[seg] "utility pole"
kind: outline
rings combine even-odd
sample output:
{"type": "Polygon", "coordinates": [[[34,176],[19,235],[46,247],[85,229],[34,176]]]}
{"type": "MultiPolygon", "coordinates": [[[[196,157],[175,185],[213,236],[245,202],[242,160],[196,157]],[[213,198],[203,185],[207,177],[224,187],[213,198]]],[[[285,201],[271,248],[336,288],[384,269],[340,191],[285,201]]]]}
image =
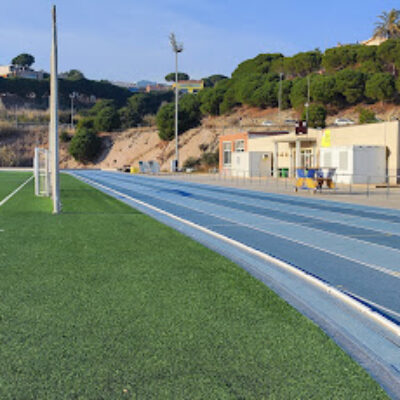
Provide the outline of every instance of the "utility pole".
{"type": "Polygon", "coordinates": [[[306,115],[307,129],[308,127],[309,114],[310,98],[310,75],[307,75],[307,101],[305,105],[306,109],[306,115]]]}
{"type": "Polygon", "coordinates": [[[279,76],[280,76],[279,84],[278,101],[278,116],[279,122],[281,125],[281,116],[282,98],[282,84],[283,72],[280,72],[279,76]]]}
{"type": "Polygon", "coordinates": [[[174,169],[173,167],[174,172],[177,172],[179,168],[179,159],[178,138],[178,107],[179,97],[178,74],[178,53],[181,53],[183,50],[183,44],[180,43],[178,44],[174,33],[171,33],[169,39],[170,37],[170,43],[175,54],[175,156],[174,169]]]}
{"type": "Polygon", "coordinates": [[[71,100],[71,115],[70,128],[73,132],[74,128],[74,99],[76,98],[77,94],[78,93],[74,92],[69,95],[69,96],[71,100]]]}
{"type": "Polygon", "coordinates": [[[51,159],[51,164],[50,168],[51,172],[51,183],[53,206],[53,214],[59,214],[61,207],[60,198],[59,175],[59,161],[58,146],[59,142],[58,133],[58,60],[57,37],[56,14],[56,6],[53,4],[52,13],[52,36],[51,59],[50,93],[50,112],[49,147],[51,159]]]}

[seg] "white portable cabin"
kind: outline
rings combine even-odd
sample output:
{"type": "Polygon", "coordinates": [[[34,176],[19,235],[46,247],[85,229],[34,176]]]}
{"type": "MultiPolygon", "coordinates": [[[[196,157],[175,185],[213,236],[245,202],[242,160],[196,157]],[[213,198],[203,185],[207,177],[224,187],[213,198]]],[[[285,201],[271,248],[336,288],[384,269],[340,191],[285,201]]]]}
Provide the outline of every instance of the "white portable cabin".
{"type": "Polygon", "coordinates": [[[320,148],[320,167],[336,168],[336,183],[342,183],[349,184],[353,183],[358,184],[364,184],[368,183],[375,184],[386,183],[386,155],[384,146],[354,146],[345,146],[325,148],[320,148]]]}
{"type": "Polygon", "coordinates": [[[241,177],[260,177],[271,176],[272,166],[272,152],[232,152],[231,169],[231,175],[241,177]]]}

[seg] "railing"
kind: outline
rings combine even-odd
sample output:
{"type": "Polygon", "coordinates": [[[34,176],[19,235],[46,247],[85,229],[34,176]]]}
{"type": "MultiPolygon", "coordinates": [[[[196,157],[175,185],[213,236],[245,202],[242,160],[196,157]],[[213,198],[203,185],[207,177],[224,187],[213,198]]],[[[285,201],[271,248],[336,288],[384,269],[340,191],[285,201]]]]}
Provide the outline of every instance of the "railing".
{"type": "MultiPolygon", "coordinates": [[[[338,195],[368,198],[399,200],[400,206],[400,175],[395,174],[391,174],[384,176],[338,174],[333,175],[334,189],[329,189],[324,182],[321,190],[315,190],[310,189],[309,192],[326,196],[330,196],[334,197],[338,195]],[[341,183],[346,181],[350,183],[341,183]],[[363,182],[361,183],[352,183],[354,182],[363,182]]],[[[214,170],[209,170],[208,173],[161,173],[156,175],[179,180],[221,185],[283,193],[294,193],[296,184],[296,178],[286,177],[275,178],[270,176],[267,177],[260,174],[256,176],[249,177],[249,171],[240,171],[233,174],[226,171],[219,172],[214,170]]],[[[307,193],[307,190],[299,189],[298,194],[307,193]]]]}

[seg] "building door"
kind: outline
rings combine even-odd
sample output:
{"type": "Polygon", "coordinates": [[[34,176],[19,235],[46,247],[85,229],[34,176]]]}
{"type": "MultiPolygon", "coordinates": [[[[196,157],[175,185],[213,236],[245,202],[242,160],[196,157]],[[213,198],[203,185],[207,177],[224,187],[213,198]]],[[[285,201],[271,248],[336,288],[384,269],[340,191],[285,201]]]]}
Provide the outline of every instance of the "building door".
{"type": "Polygon", "coordinates": [[[305,150],[301,150],[301,164],[303,168],[308,168],[315,167],[313,164],[313,157],[312,150],[310,149],[303,149],[305,150]]]}

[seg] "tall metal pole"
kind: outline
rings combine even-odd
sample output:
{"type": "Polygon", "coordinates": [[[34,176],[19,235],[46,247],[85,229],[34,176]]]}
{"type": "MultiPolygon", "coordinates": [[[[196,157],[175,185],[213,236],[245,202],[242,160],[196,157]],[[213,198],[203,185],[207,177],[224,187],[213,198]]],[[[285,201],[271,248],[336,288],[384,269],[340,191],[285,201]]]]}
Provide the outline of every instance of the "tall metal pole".
{"type": "Polygon", "coordinates": [[[50,94],[50,139],[49,144],[51,147],[49,148],[51,156],[51,164],[50,171],[51,169],[53,212],[54,214],[58,214],[61,208],[60,199],[59,174],[58,133],[58,61],[57,38],[56,15],[56,6],[53,4],[52,13],[52,37],[51,60],[50,94]]]}
{"type": "Polygon", "coordinates": [[[278,101],[278,116],[279,122],[281,125],[281,118],[282,94],[282,81],[283,75],[282,71],[279,75],[280,77],[279,84],[278,101]]]}
{"type": "Polygon", "coordinates": [[[170,43],[175,54],[175,147],[176,145],[175,154],[175,163],[174,167],[175,171],[179,169],[179,159],[178,138],[178,106],[179,96],[178,73],[178,53],[183,52],[183,46],[181,43],[177,43],[176,38],[174,33],[171,33],[169,39],[170,37],[170,43]]]}
{"type": "Polygon", "coordinates": [[[306,115],[307,129],[308,127],[309,114],[310,98],[310,75],[307,75],[307,96],[306,111],[306,115]]]}
{"type": "Polygon", "coordinates": [[[178,105],[179,97],[178,76],[178,51],[175,51],[175,67],[176,65],[175,72],[175,152],[176,166],[176,170],[178,170],[179,166],[179,158],[178,137],[178,105]]]}
{"type": "Polygon", "coordinates": [[[73,130],[74,130],[74,102],[75,94],[74,92],[70,95],[71,101],[71,118],[70,129],[73,130]]]}

